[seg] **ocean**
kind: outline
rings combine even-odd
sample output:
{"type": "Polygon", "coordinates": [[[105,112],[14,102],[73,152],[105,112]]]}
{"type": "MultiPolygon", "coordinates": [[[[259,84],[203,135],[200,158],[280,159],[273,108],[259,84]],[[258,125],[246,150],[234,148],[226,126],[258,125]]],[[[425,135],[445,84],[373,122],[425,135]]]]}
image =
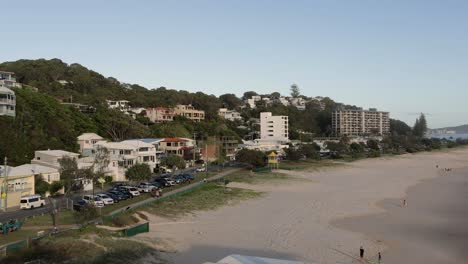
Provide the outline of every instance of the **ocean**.
{"type": "Polygon", "coordinates": [[[433,134],[429,136],[432,138],[436,138],[443,139],[443,138],[455,140],[458,138],[464,139],[468,139],[468,134],[433,134]]]}

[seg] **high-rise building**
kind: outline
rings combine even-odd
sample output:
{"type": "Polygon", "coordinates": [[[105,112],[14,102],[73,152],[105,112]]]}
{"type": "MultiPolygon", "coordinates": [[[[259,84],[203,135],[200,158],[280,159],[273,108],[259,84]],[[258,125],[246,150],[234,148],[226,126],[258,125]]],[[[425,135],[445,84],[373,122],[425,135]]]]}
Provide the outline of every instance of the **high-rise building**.
{"type": "Polygon", "coordinates": [[[343,109],[337,110],[332,113],[332,128],[335,135],[365,136],[368,135],[384,135],[390,132],[389,112],[378,111],[374,108],[370,108],[369,110],[357,109],[343,109]]]}
{"type": "Polygon", "coordinates": [[[288,116],[273,116],[271,112],[262,112],[260,115],[260,137],[262,140],[281,141],[285,142],[289,141],[289,135],[288,131],[289,127],[288,120],[288,116]]]}

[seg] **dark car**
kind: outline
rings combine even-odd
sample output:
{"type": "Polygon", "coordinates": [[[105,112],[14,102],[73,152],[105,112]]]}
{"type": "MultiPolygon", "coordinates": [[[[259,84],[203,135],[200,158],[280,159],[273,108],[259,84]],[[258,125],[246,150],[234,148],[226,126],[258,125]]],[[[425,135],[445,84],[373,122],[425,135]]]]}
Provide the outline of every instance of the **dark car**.
{"type": "Polygon", "coordinates": [[[194,175],[190,174],[186,173],[188,174],[183,174],[182,176],[186,178],[188,182],[195,180],[195,179],[194,175]]]}
{"type": "Polygon", "coordinates": [[[157,181],[154,181],[149,183],[154,186],[158,189],[162,189],[164,186],[161,182],[157,181]]]}
{"type": "Polygon", "coordinates": [[[125,200],[131,198],[132,198],[132,196],[129,192],[125,190],[122,190],[118,189],[120,190],[112,190],[108,191],[108,194],[119,196],[121,197],[125,200]]]}
{"type": "Polygon", "coordinates": [[[110,191],[106,193],[109,197],[110,197],[116,202],[128,199],[130,197],[128,197],[122,193],[117,191],[110,191]]]}
{"type": "Polygon", "coordinates": [[[153,183],[157,182],[158,183],[164,187],[170,187],[171,185],[172,184],[168,183],[166,179],[162,178],[157,178],[153,180],[153,183]]]}
{"type": "Polygon", "coordinates": [[[182,175],[177,175],[173,177],[173,180],[177,183],[179,184],[184,183],[188,181],[187,178],[182,175]]]}
{"type": "Polygon", "coordinates": [[[73,203],[73,210],[77,211],[81,211],[86,207],[90,205],[84,200],[78,200],[73,203]]]}

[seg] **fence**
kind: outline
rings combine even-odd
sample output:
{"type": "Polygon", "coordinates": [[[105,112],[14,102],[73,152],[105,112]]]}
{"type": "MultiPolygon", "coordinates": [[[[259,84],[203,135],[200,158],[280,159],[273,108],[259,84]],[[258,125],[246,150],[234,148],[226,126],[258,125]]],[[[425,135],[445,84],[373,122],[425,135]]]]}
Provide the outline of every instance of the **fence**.
{"type": "Polygon", "coordinates": [[[123,234],[127,237],[134,236],[141,233],[145,233],[149,232],[149,222],[145,222],[147,223],[140,224],[123,230],[123,234]]]}

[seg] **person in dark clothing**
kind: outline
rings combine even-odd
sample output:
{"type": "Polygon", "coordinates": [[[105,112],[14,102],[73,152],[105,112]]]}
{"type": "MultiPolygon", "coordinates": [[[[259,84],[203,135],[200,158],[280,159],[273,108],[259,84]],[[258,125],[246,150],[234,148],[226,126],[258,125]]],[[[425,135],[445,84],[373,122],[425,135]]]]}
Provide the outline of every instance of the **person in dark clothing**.
{"type": "Polygon", "coordinates": [[[378,252],[378,263],[381,263],[382,257],[380,252],[378,252]]]}
{"type": "Polygon", "coordinates": [[[360,258],[363,258],[364,256],[364,250],[362,246],[360,248],[360,258]]]}

